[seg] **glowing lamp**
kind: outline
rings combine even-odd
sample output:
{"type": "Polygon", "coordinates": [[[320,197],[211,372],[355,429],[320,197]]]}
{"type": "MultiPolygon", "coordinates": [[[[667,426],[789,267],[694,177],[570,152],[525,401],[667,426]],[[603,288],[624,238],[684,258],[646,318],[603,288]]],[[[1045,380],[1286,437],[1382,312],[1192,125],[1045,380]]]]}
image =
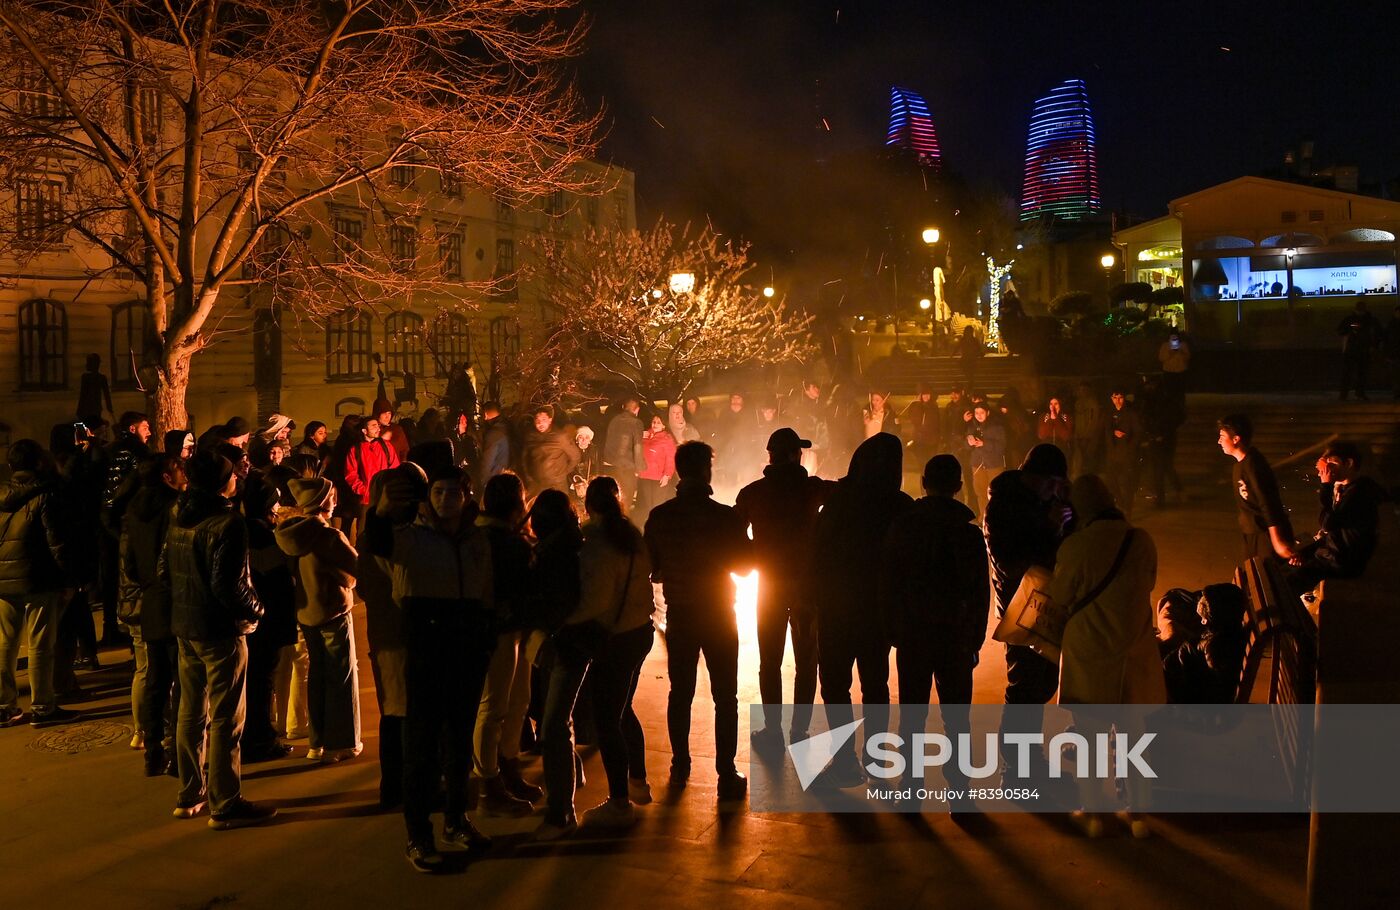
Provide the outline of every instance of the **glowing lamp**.
{"type": "Polygon", "coordinates": [[[929,245],[938,244],[940,237],[940,233],[939,229],[932,227],[924,229],[921,234],[923,242],[929,245]]]}
{"type": "Polygon", "coordinates": [[[772,298],[775,294],[775,289],[771,286],[766,286],[762,289],[762,293],[765,298],[772,298]]]}
{"type": "Polygon", "coordinates": [[[694,291],[696,281],[696,277],[694,273],[686,272],[680,272],[671,274],[669,284],[670,289],[673,294],[688,294],[694,291]]]}
{"type": "Polygon", "coordinates": [[[1104,254],[1100,259],[1101,266],[1105,269],[1110,269],[1115,265],[1116,260],[1113,254],[1104,254]]]}
{"type": "Polygon", "coordinates": [[[930,309],[932,305],[931,299],[927,298],[923,298],[919,300],[919,306],[921,310],[926,311],[930,309]]]}

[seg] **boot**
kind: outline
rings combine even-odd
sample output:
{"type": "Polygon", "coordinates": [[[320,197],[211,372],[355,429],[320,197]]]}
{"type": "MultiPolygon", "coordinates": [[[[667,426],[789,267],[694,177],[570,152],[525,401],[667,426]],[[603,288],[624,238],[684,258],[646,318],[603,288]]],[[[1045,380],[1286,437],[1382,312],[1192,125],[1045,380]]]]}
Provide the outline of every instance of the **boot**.
{"type": "Polygon", "coordinates": [[[509,790],[502,774],[482,779],[483,794],[480,803],[480,810],[487,815],[513,817],[517,818],[529,815],[533,812],[533,807],[528,801],[515,797],[509,790]]]}
{"type": "Polygon", "coordinates": [[[500,771],[499,775],[509,793],[516,798],[531,804],[539,801],[544,796],[544,791],[538,786],[531,784],[524,780],[520,772],[520,763],[518,758],[501,758],[499,762],[500,771]]]}

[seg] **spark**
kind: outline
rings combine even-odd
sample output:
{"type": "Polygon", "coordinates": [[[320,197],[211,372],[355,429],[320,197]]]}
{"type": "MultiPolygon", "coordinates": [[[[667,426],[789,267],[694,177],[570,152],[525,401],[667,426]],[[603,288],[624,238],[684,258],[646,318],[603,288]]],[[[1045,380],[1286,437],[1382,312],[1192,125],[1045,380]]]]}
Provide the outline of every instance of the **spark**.
{"type": "Polygon", "coordinates": [[[828,132],[831,131],[831,128],[827,119],[827,118],[823,117],[822,120],[823,125],[828,132]]]}
{"type": "Polygon", "coordinates": [[[666,129],[665,125],[654,116],[649,117],[662,129],[666,129]]]}

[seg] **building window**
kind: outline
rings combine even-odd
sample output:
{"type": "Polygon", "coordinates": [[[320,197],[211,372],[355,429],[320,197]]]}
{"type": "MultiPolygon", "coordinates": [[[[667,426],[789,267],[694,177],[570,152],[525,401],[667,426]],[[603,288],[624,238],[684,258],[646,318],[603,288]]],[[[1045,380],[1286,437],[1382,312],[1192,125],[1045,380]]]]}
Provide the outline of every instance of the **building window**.
{"type": "Polygon", "coordinates": [[[1324,219],[1324,212],[1321,210],[1310,210],[1308,214],[1308,222],[1322,222],[1324,219]]]}
{"type": "Polygon", "coordinates": [[[457,231],[444,231],[439,234],[438,242],[441,273],[443,277],[453,279],[462,279],[462,265],[463,235],[457,231]]]}
{"type": "Polygon", "coordinates": [[[565,199],[563,190],[555,190],[547,197],[545,209],[546,214],[552,217],[558,217],[564,213],[565,199]]]}
{"type": "Polygon", "coordinates": [[[111,374],[113,387],[124,389],[137,388],[137,376],[135,370],[144,363],[147,353],[147,339],[148,312],[144,303],[138,299],[117,305],[112,311],[111,340],[111,374]]]}
{"type": "Polygon", "coordinates": [[[599,199],[595,196],[587,196],[585,203],[585,209],[587,224],[592,227],[597,227],[599,222],[599,199]]]}
{"type": "Polygon", "coordinates": [[[431,338],[431,350],[435,363],[435,372],[438,377],[448,376],[452,366],[458,363],[469,363],[471,359],[471,339],[469,322],[466,317],[456,313],[442,313],[435,318],[431,338]]]}
{"type": "Polygon", "coordinates": [[[512,193],[504,193],[496,197],[496,210],[498,220],[507,223],[513,223],[515,219],[517,201],[512,193]]]}
{"type": "Polygon", "coordinates": [[[494,278],[496,283],[496,293],[498,297],[508,300],[515,300],[518,296],[518,285],[515,274],[515,243],[513,238],[498,238],[496,244],[496,266],[494,278]]]}
{"type": "Polygon", "coordinates": [[[372,348],[371,323],[369,315],[353,309],[349,309],[331,318],[327,326],[327,376],[330,381],[364,380],[369,378],[372,348]]]}
{"type": "Polygon", "coordinates": [[[389,375],[401,376],[408,372],[420,377],[424,372],[424,318],[410,311],[401,311],[389,315],[385,321],[385,348],[389,375]]]}
{"type": "Polygon", "coordinates": [[[49,81],[37,68],[30,67],[24,69],[18,76],[19,111],[22,115],[39,119],[50,119],[58,116],[61,104],[59,96],[49,81]]]}
{"type": "Polygon", "coordinates": [[[144,87],[139,90],[138,101],[141,120],[141,134],[144,141],[148,143],[156,143],[163,132],[163,117],[160,92],[156,87],[144,87]]]}
{"type": "Polygon", "coordinates": [[[1297,211],[1285,211],[1281,213],[1281,223],[1293,223],[1297,221],[1297,211]]]}
{"type": "Polygon", "coordinates": [[[20,177],[16,186],[15,230],[17,241],[24,246],[45,248],[60,245],[66,236],[66,230],[63,225],[64,192],[65,186],[63,179],[49,176],[20,177]]]}
{"type": "Polygon", "coordinates": [[[332,218],[334,254],[334,261],[340,263],[358,262],[362,249],[364,225],[362,220],[356,216],[337,214],[332,218]]]}
{"type": "Polygon", "coordinates": [[[403,224],[391,224],[389,228],[389,235],[391,266],[396,272],[405,273],[411,272],[414,268],[416,263],[416,244],[417,234],[415,226],[403,224]]]}
{"type": "Polygon", "coordinates": [[[20,363],[20,389],[41,391],[66,389],[68,385],[67,362],[67,324],[65,306],[59,302],[43,299],[34,299],[21,304],[18,316],[20,363]]]}
{"type": "Polygon", "coordinates": [[[442,195],[451,198],[461,198],[462,194],[462,185],[460,180],[456,175],[444,170],[439,171],[440,183],[440,190],[442,195]]]}

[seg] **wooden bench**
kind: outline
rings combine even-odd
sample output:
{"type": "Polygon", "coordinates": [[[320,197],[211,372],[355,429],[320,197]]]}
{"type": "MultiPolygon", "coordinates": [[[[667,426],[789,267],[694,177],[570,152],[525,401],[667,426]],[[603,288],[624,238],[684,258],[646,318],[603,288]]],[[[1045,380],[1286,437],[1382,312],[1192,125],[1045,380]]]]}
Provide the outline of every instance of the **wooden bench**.
{"type": "Polygon", "coordinates": [[[1282,566],[1277,561],[1251,558],[1236,569],[1235,582],[1246,594],[1246,622],[1248,638],[1237,696],[1237,703],[1314,704],[1316,696],[1317,653],[1317,625],[1288,583],[1282,566]]]}

